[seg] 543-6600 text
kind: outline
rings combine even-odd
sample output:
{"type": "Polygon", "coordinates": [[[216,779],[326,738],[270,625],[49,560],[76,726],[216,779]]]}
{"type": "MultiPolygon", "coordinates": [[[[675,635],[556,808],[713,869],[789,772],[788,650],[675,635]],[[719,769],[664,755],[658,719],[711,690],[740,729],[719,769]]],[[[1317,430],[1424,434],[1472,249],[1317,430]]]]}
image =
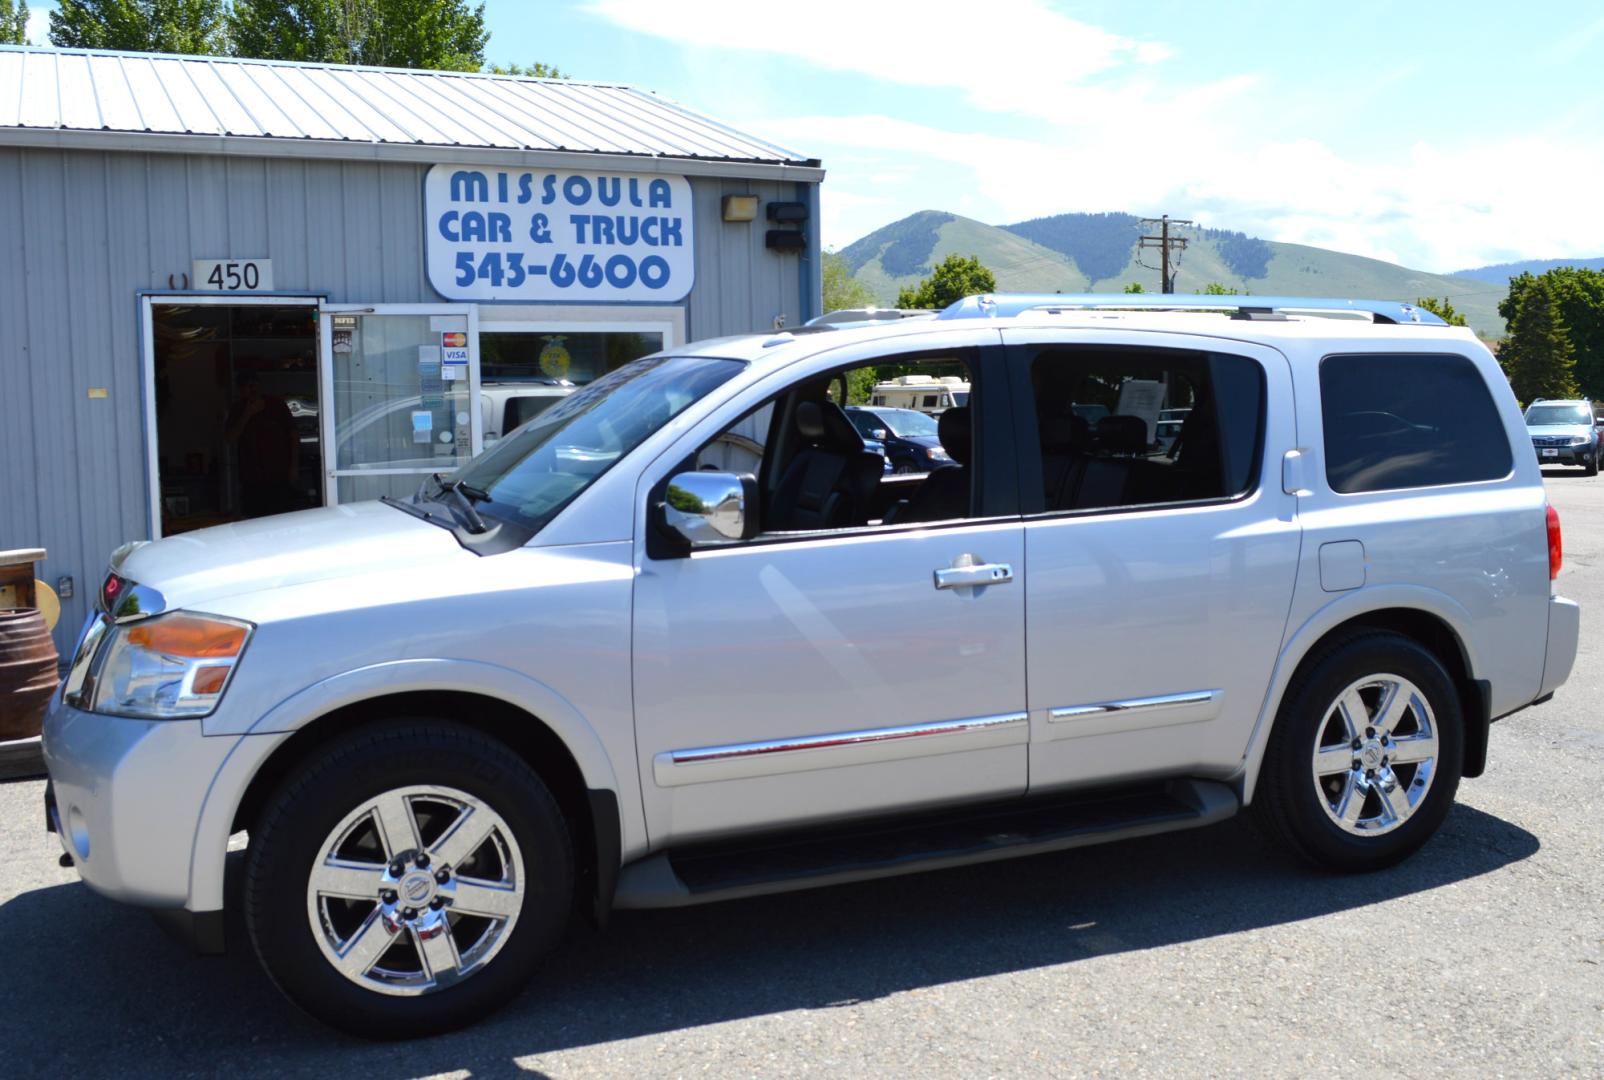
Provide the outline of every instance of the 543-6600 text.
{"type": "Polygon", "coordinates": [[[478,281],[487,281],[494,287],[518,288],[532,277],[546,276],[558,288],[580,287],[594,290],[604,284],[616,289],[627,289],[638,283],[650,289],[662,289],[669,283],[670,266],[661,256],[649,255],[638,260],[627,254],[614,254],[603,258],[587,253],[572,261],[565,253],[555,254],[548,265],[526,260],[524,253],[493,251],[477,255],[471,252],[457,252],[455,263],[457,286],[469,286],[478,281]]]}

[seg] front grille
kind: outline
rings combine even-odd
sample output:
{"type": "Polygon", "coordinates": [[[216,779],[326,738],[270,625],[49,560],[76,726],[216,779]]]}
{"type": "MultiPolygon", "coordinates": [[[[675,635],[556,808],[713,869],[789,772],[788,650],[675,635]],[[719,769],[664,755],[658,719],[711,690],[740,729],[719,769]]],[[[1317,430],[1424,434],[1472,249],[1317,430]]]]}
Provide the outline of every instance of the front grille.
{"type": "Polygon", "coordinates": [[[1535,447],[1564,447],[1571,445],[1571,437],[1567,436],[1533,436],[1532,440],[1535,447]]]}

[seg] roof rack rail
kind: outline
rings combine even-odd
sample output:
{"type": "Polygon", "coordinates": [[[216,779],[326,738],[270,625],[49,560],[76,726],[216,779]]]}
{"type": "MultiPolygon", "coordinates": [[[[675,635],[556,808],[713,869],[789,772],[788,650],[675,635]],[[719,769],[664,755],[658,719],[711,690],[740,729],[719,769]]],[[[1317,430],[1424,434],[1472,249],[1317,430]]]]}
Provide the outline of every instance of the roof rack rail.
{"type": "Polygon", "coordinates": [[[1306,315],[1331,318],[1367,318],[1377,323],[1447,325],[1439,316],[1415,305],[1392,301],[1242,295],[1097,293],[1093,294],[985,294],[967,297],[949,306],[938,315],[938,319],[1007,318],[1030,312],[1097,310],[1143,311],[1235,311],[1237,318],[1264,318],[1269,315],[1306,315]]]}

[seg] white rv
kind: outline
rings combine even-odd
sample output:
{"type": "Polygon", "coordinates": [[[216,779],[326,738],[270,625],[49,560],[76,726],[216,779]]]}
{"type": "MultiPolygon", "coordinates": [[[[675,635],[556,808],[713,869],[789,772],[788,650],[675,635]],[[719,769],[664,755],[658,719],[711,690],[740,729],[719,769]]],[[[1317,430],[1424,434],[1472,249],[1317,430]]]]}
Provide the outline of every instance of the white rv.
{"type": "Polygon", "coordinates": [[[911,409],[931,415],[938,415],[947,408],[968,406],[970,383],[954,376],[936,377],[925,375],[906,375],[874,385],[870,405],[877,406],[911,409]]]}

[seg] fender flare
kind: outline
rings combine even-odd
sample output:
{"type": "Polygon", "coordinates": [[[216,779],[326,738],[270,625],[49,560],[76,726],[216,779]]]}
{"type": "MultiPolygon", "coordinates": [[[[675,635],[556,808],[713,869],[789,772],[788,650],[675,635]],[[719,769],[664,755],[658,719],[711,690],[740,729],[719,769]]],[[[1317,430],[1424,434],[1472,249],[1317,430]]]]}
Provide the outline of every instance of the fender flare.
{"type": "Polygon", "coordinates": [[[609,791],[622,800],[614,769],[596,732],[568,700],[544,684],[508,668],[479,661],[429,658],[385,662],[354,669],[324,679],[290,695],[257,720],[237,741],[210,786],[197,823],[191,858],[189,904],[191,911],[221,910],[224,896],[223,871],[230,831],[240,802],[259,769],[290,735],[336,710],[371,699],[403,693],[429,691],[461,692],[497,699],[537,717],[566,745],[589,789],[609,791]]]}
{"type": "Polygon", "coordinates": [[[1304,659],[1336,627],[1368,613],[1394,609],[1413,609],[1435,616],[1448,626],[1460,645],[1467,673],[1473,681],[1480,667],[1468,629],[1473,620],[1469,610],[1444,592],[1415,585],[1378,585],[1336,595],[1314,612],[1285,640],[1242,762],[1241,793],[1244,806],[1252,800],[1274,720],[1291,679],[1304,659]]]}

